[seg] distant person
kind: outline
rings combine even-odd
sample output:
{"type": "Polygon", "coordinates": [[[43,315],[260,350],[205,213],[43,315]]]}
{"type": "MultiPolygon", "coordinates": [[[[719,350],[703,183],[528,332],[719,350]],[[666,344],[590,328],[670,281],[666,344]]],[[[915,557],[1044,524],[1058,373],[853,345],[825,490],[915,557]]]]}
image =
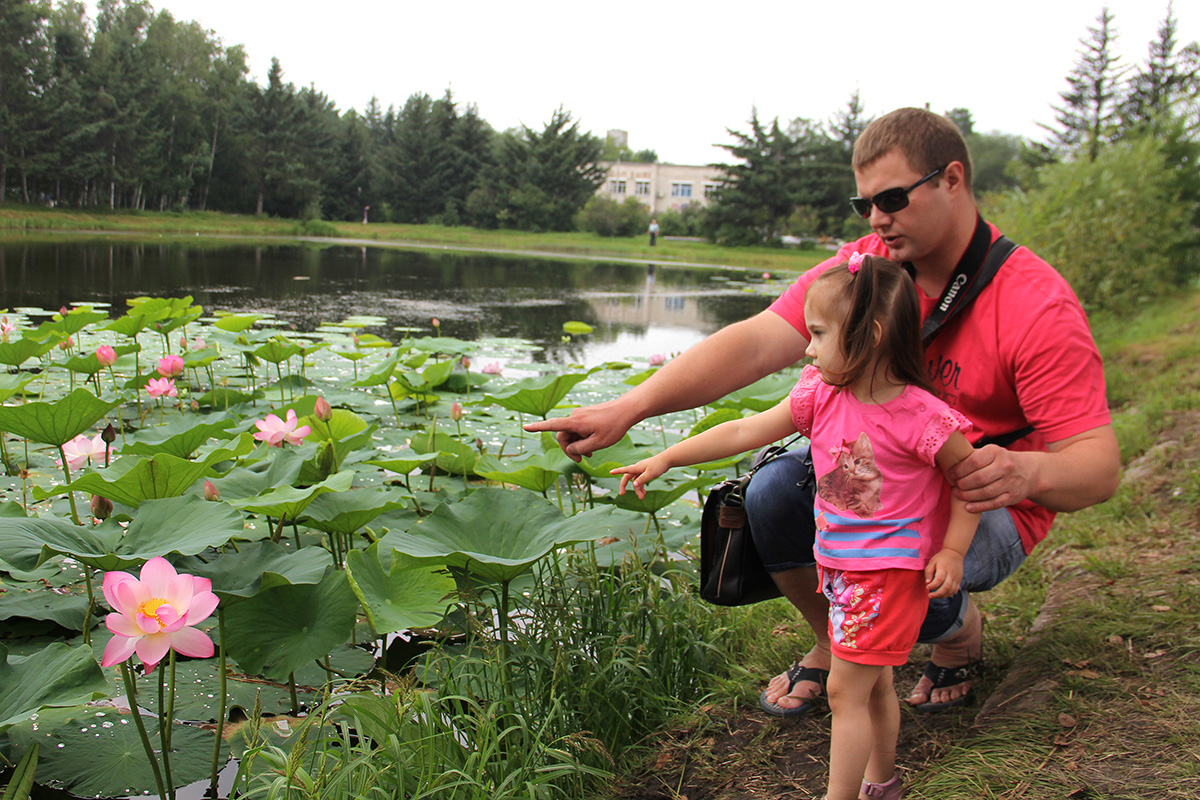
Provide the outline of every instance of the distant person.
{"type": "Polygon", "coordinates": [[[816,498],[804,498],[792,513],[815,516],[817,573],[820,587],[829,604],[827,628],[833,652],[827,689],[833,714],[827,800],[857,800],[860,796],[897,800],[904,791],[894,766],[901,714],[892,681],[893,667],[905,664],[915,643],[929,599],[949,597],[959,589],[965,557],[980,517],[967,511],[965,500],[953,497],[945,474],[974,451],[962,431],[971,429],[971,422],[934,395],[923,364],[919,299],[914,284],[904,270],[884,257],[856,254],[824,272],[811,285],[803,304],[809,340],[805,355],[813,358],[786,400],[766,412],[716,426],[637,464],[612,470],[621,476],[621,494],[631,482],[639,498],[645,495],[645,484],[673,467],[703,463],[754,450],[798,432],[810,437],[816,478],[816,498]]]}
{"type": "MultiPolygon", "coordinates": [[[[1019,246],[969,307],[949,322],[925,349],[925,364],[936,395],[974,422],[971,442],[1027,431],[1006,445],[982,445],[949,473],[956,495],[983,517],[964,563],[962,589],[951,597],[932,600],[918,641],[935,643],[924,675],[910,693],[907,702],[930,712],[965,703],[978,679],[975,669],[982,656],[982,617],[966,592],[988,590],[1012,574],[1049,531],[1056,513],[1081,509],[1108,499],[1118,486],[1120,455],[1106,400],[1103,366],[1079,302],[1062,276],[1028,249],[1019,246]]],[[[836,256],[805,272],[767,311],[722,329],[671,361],[644,382],[615,400],[576,409],[568,416],[529,424],[528,431],[555,430],[561,447],[575,460],[615,444],[636,423],[654,416],[709,403],[798,361],[809,342],[804,309],[807,290],[820,275],[856,252],[883,255],[912,269],[924,319],[952,292],[955,272],[977,270],[1000,232],[980,217],[971,188],[972,160],[960,130],[948,118],[920,109],[896,110],[870,123],[854,144],[853,165],[859,196],[850,200],[855,211],[869,221],[873,233],[843,247],[836,256]]],[[[806,472],[804,447],[772,461],[757,473],[745,503],[758,550],[783,594],[796,606],[816,635],[816,645],[763,690],[760,702],[773,714],[793,716],[819,708],[830,663],[826,601],[819,592],[812,548],[815,533],[810,515],[796,513],[806,472]]]]}
{"type": "Polygon", "coordinates": [[[368,224],[368,219],[370,207],[369,205],[365,205],[363,210],[363,214],[362,223],[364,225],[368,224]]]}
{"type": "Polygon", "coordinates": [[[659,226],[656,219],[652,219],[648,229],[649,239],[649,246],[655,246],[659,231],[659,226]]]}

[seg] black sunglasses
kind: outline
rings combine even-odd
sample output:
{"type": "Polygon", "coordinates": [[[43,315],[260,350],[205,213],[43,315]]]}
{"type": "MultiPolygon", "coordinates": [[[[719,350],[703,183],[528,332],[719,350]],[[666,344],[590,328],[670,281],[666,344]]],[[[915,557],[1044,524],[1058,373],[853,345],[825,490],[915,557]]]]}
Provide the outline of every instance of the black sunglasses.
{"type": "Polygon", "coordinates": [[[870,198],[858,197],[850,197],[849,203],[856,214],[863,218],[869,218],[872,204],[883,212],[889,214],[897,212],[909,206],[909,194],[918,187],[934,178],[946,169],[947,164],[931,172],[907,188],[896,187],[882,191],[870,198]]]}

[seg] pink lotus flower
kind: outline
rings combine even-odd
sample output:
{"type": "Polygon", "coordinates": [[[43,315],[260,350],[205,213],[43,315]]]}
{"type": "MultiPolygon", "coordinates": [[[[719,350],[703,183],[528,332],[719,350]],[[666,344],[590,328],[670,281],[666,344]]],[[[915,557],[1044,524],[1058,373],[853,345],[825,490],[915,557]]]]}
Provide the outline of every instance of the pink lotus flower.
{"type": "Polygon", "coordinates": [[[168,355],[159,360],[158,373],[164,378],[172,378],[183,373],[184,363],[181,357],[174,355],[168,355]]]}
{"type": "Polygon", "coordinates": [[[162,397],[177,397],[178,393],[173,379],[169,379],[165,378],[151,378],[147,385],[147,391],[151,398],[162,397]]]}
{"type": "Polygon", "coordinates": [[[5,344],[9,342],[10,334],[16,330],[15,324],[10,322],[7,316],[3,316],[0,320],[0,336],[5,344]]]}
{"type": "Polygon", "coordinates": [[[469,358],[465,356],[463,356],[460,361],[460,362],[464,369],[469,370],[471,366],[471,362],[469,358]]]}
{"type": "Polygon", "coordinates": [[[319,396],[314,403],[314,407],[313,416],[317,419],[323,422],[329,422],[332,418],[332,409],[327,400],[323,397],[319,396]]]}
{"type": "Polygon", "coordinates": [[[500,376],[502,373],[502,367],[499,361],[492,361],[481,369],[482,373],[492,375],[500,376]]]}
{"type": "MultiPolygon", "coordinates": [[[[67,468],[72,469],[79,469],[86,465],[91,458],[103,459],[107,445],[103,440],[101,433],[90,439],[85,434],[80,434],[71,440],[63,444],[63,452],[66,458],[67,468]]],[[[62,468],[62,459],[56,461],[57,465],[62,468]]]]}
{"type": "Polygon", "coordinates": [[[106,367],[111,367],[117,359],[117,355],[114,348],[108,345],[104,345],[97,348],[95,355],[101,366],[106,367]]]}
{"type": "Polygon", "coordinates": [[[110,667],[137,654],[144,663],[150,673],[171,649],[185,656],[207,658],[214,654],[214,644],[207,635],[193,626],[210,616],[218,604],[209,579],[178,573],[163,557],[154,557],[143,565],[139,579],[126,572],[116,571],[104,573],[103,592],[106,600],[116,612],[106,616],[106,626],[114,635],[106,647],[101,662],[102,667],[110,667]]]}
{"type": "Polygon", "coordinates": [[[649,366],[660,366],[665,363],[666,357],[662,354],[654,354],[649,357],[649,366]]]}
{"type": "Polygon", "coordinates": [[[203,489],[204,499],[207,501],[211,501],[215,502],[220,500],[220,494],[218,490],[211,481],[206,479],[203,489]]]}
{"type": "Polygon", "coordinates": [[[462,406],[458,401],[452,403],[450,414],[453,421],[460,421],[465,415],[462,406]]]}
{"type": "Polygon", "coordinates": [[[266,442],[270,447],[281,447],[284,442],[295,445],[301,444],[304,437],[311,433],[311,427],[307,425],[297,427],[298,419],[294,410],[289,408],[285,421],[274,414],[268,414],[264,420],[256,421],[255,425],[259,430],[253,437],[258,440],[266,442]]]}
{"type": "Polygon", "coordinates": [[[66,339],[58,343],[58,348],[65,351],[69,350],[74,347],[74,342],[73,337],[69,335],[66,339]]]}

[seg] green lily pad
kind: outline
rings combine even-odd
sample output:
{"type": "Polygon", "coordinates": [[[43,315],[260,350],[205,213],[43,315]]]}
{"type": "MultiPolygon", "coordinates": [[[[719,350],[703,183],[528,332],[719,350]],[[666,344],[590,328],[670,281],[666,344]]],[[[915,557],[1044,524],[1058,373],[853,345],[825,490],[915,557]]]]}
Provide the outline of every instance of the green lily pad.
{"type": "Polygon", "coordinates": [[[329,552],[319,547],[306,547],[299,550],[289,549],[267,540],[241,545],[237,552],[231,550],[217,554],[206,553],[203,558],[185,557],[170,559],[177,570],[211,579],[213,591],[225,607],[259,594],[265,589],[283,585],[317,584],[322,580],[328,568],[332,566],[332,558],[329,552]]]}
{"type": "Polygon", "coordinates": [[[18,367],[26,361],[32,358],[39,358],[52,349],[57,342],[55,340],[41,341],[26,336],[11,342],[0,343],[0,363],[13,367],[18,367]]]}
{"type": "Polygon", "coordinates": [[[228,652],[244,671],[282,681],[304,664],[322,657],[349,639],[354,626],[358,602],[343,571],[331,571],[317,585],[285,585],[266,589],[255,596],[228,608],[224,613],[228,629],[224,639],[228,652]]]}
{"type": "Polygon", "coordinates": [[[420,524],[405,531],[393,531],[381,539],[381,548],[390,548],[414,557],[433,561],[464,570],[485,580],[507,582],[524,572],[539,559],[561,547],[604,536],[595,510],[567,518],[553,505],[539,495],[525,490],[479,489],[461,502],[442,504],[420,524]]]}
{"type": "Polygon", "coordinates": [[[319,484],[303,487],[281,486],[256,496],[231,500],[231,505],[244,510],[279,518],[297,519],[309,504],[320,495],[329,492],[342,492],[348,490],[353,483],[354,473],[349,471],[334,474],[319,484]]]}
{"type": "Polygon", "coordinates": [[[640,498],[632,491],[628,489],[624,495],[613,494],[605,497],[597,498],[597,502],[614,504],[618,507],[629,510],[653,514],[672,504],[689,491],[695,490],[713,483],[716,478],[710,477],[700,477],[672,486],[667,489],[647,489],[644,498],[640,498]]]}
{"type": "Polygon", "coordinates": [[[594,329],[592,325],[579,321],[568,321],[563,323],[562,328],[565,333],[573,335],[584,335],[592,333],[594,329]]]}
{"type": "Polygon", "coordinates": [[[10,374],[6,373],[0,374],[0,403],[2,403],[23,390],[25,386],[34,380],[37,376],[33,374],[21,372],[16,374],[10,374]]]}
{"type": "Polygon", "coordinates": [[[239,333],[252,328],[257,321],[264,316],[260,314],[243,314],[241,315],[229,314],[220,316],[213,324],[218,329],[234,333],[239,333]]]}
{"type": "Polygon", "coordinates": [[[7,645],[0,644],[0,731],[25,718],[45,706],[67,706],[90,701],[108,695],[108,684],[89,646],[70,647],[62,643],[55,643],[30,656],[9,658],[7,645]]]}
{"type": "Polygon", "coordinates": [[[447,598],[455,593],[455,582],[448,574],[430,567],[428,563],[408,559],[399,553],[391,558],[390,569],[385,567],[379,557],[380,543],[376,542],[364,551],[354,550],[347,554],[346,572],[352,589],[362,604],[373,632],[376,636],[412,629],[436,625],[444,616],[449,602],[447,598]]]}
{"type": "Polygon", "coordinates": [[[559,403],[574,386],[587,378],[590,372],[557,375],[547,378],[532,378],[516,382],[504,391],[485,395],[484,399],[513,411],[544,417],[559,403]]]}
{"type": "Polygon", "coordinates": [[[0,620],[23,619],[50,621],[72,632],[79,632],[83,626],[89,602],[85,595],[59,594],[44,588],[31,591],[15,591],[11,589],[0,595],[0,620]]]}
{"type": "Polygon", "coordinates": [[[119,399],[111,401],[102,400],[86,389],[79,388],[56,402],[36,402],[15,406],[0,406],[0,429],[31,440],[52,445],[62,445],[89,429],[120,403],[119,399]]]}
{"type": "Polygon", "coordinates": [[[360,530],[381,514],[398,509],[406,508],[410,502],[408,495],[393,491],[360,489],[348,491],[326,493],[319,496],[307,507],[298,522],[326,533],[337,534],[352,534],[360,530]]]}
{"type": "Polygon", "coordinates": [[[558,478],[565,474],[575,466],[574,462],[557,448],[554,450],[532,455],[524,459],[503,461],[491,455],[481,456],[475,466],[475,473],[488,480],[515,485],[544,494],[554,485],[558,478]]]}
{"type": "Polygon", "coordinates": [[[173,417],[167,424],[154,427],[139,433],[137,437],[126,442],[121,448],[121,455],[139,454],[152,456],[158,453],[167,453],[186,460],[202,445],[211,439],[226,431],[236,423],[235,418],[218,415],[207,418],[199,418],[188,416],[173,417]]]}

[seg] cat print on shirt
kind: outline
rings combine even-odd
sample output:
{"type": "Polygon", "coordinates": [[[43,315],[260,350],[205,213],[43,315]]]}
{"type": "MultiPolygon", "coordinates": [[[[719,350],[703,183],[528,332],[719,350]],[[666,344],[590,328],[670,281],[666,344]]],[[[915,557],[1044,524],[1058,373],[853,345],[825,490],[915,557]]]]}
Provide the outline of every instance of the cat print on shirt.
{"type": "Polygon", "coordinates": [[[819,478],[817,486],[818,496],[839,510],[851,512],[862,518],[871,518],[881,507],[882,475],[877,467],[872,446],[867,434],[863,431],[855,441],[843,440],[841,447],[831,448],[830,454],[834,459],[835,465],[833,470],[819,478]]]}

